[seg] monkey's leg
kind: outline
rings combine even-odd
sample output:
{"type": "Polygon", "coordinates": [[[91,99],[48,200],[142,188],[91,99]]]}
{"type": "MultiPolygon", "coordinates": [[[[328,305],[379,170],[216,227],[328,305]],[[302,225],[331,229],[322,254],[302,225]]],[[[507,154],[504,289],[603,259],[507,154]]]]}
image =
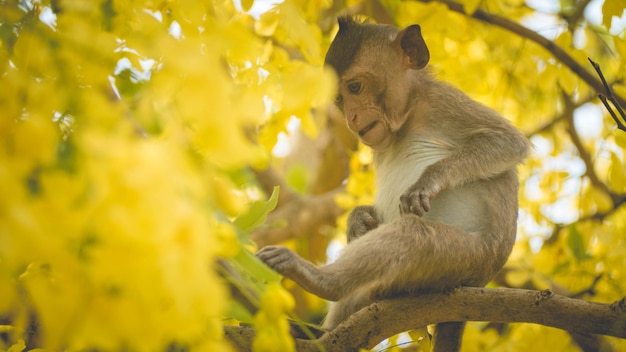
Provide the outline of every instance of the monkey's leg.
{"type": "Polygon", "coordinates": [[[324,319],[322,327],[327,330],[332,330],[351,315],[361,309],[374,302],[373,301],[370,296],[370,292],[367,288],[356,290],[347,295],[337,302],[331,304],[329,307],[328,313],[324,319]]]}
{"type": "Polygon", "coordinates": [[[472,286],[482,286],[495,274],[510,252],[514,240],[515,232],[508,234],[467,233],[457,227],[438,222],[424,220],[413,214],[407,214],[391,223],[382,225],[350,243],[336,262],[324,267],[335,274],[347,293],[366,285],[374,289],[374,298],[385,298],[399,292],[412,292],[444,290],[463,285],[472,286]]]}
{"type": "Polygon", "coordinates": [[[433,338],[433,352],[455,352],[460,350],[463,332],[466,324],[465,322],[448,322],[444,323],[440,323],[436,325],[433,338]]]}
{"type": "MultiPolygon", "coordinates": [[[[375,300],[428,291],[439,291],[461,286],[483,286],[499,269],[506,259],[514,241],[515,233],[483,234],[467,233],[459,228],[439,222],[426,221],[412,214],[408,214],[391,223],[382,225],[350,243],[336,262],[325,267],[336,275],[336,281],[342,283],[340,287],[348,296],[340,295],[341,300],[331,308],[325,327],[332,328],[360,308],[375,300]]],[[[447,336],[445,327],[442,336],[447,336]]]]}

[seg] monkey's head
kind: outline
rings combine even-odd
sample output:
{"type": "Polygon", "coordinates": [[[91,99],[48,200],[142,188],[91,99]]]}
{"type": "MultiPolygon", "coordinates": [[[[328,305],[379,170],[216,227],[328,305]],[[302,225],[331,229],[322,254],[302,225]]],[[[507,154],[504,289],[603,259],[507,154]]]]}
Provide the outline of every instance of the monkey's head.
{"type": "Polygon", "coordinates": [[[416,71],[424,68],[429,60],[429,53],[418,25],[413,25],[400,30],[390,26],[358,22],[350,17],[340,17],[339,22],[339,30],[329,49],[324,63],[334,68],[339,78],[339,89],[336,101],[337,106],[343,111],[349,128],[359,136],[363,143],[377,150],[382,150],[389,146],[395,138],[395,134],[403,127],[414,106],[413,101],[416,88],[415,77],[416,71]]]}

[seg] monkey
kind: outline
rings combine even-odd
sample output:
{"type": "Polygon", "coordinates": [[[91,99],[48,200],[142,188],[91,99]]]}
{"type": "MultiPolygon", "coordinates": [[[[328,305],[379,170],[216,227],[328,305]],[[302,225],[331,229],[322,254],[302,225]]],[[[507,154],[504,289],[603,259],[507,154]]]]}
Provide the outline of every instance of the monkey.
{"type": "MultiPolygon", "coordinates": [[[[332,329],[356,311],[377,300],[429,292],[444,292],[462,286],[482,287],[487,284],[504,265],[514,245],[517,229],[519,181],[516,168],[529,153],[530,143],[518,130],[497,112],[473,100],[455,87],[435,78],[429,63],[430,54],[418,24],[411,25],[401,30],[392,26],[359,21],[351,17],[339,17],[339,29],[326,54],[325,64],[335,70],[338,78],[338,93],[334,102],[344,114],[348,128],[373,152],[377,191],[373,205],[356,206],[348,216],[347,243],[337,261],[317,267],[281,245],[264,247],[256,253],[257,257],[280,274],[294,281],[306,290],[324,299],[333,301],[323,324],[324,329],[332,329]]],[[[448,322],[436,324],[433,339],[434,351],[459,351],[465,322],[448,322]]]]}

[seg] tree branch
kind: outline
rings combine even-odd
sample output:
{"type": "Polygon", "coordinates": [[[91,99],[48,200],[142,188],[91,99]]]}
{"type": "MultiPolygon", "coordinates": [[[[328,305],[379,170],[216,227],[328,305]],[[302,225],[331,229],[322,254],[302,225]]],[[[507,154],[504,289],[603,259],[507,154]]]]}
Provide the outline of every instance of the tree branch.
{"type": "Polygon", "coordinates": [[[584,162],[586,169],[585,175],[588,177],[592,185],[608,195],[611,199],[613,203],[613,209],[607,213],[598,213],[593,215],[592,218],[597,219],[601,219],[605,217],[626,201],[626,194],[620,194],[609,188],[607,184],[600,179],[594,168],[594,164],[591,156],[584,146],[574,125],[573,116],[575,106],[571,99],[567,94],[562,92],[565,109],[563,115],[567,121],[567,131],[574,145],[578,152],[579,156],[584,162]]]}
{"type": "MultiPolygon", "coordinates": [[[[595,352],[600,350],[600,346],[606,345],[605,336],[601,335],[592,335],[582,332],[568,331],[568,333],[582,351],[587,352],[595,352]]],[[[548,289],[557,294],[572,298],[583,299],[585,295],[595,296],[596,287],[603,275],[597,275],[588,287],[575,293],[573,293],[553,280],[549,278],[547,280],[549,284],[548,289]]],[[[500,270],[496,276],[491,280],[499,286],[506,288],[519,288],[531,290],[539,290],[533,280],[529,279],[522,284],[515,287],[508,282],[507,278],[507,274],[515,270],[515,268],[507,266],[500,270]]],[[[509,323],[496,323],[492,322],[486,326],[500,326],[500,329],[509,323]]],[[[550,240],[554,241],[557,236],[553,234],[550,240]]],[[[562,228],[559,224],[554,227],[562,228]]],[[[605,351],[609,352],[610,350],[605,351]]]]}
{"type": "Polygon", "coordinates": [[[601,181],[594,169],[594,164],[590,153],[586,150],[580,137],[575,127],[574,120],[574,114],[575,106],[570,96],[563,92],[562,93],[562,99],[565,107],[563,115],[567,122],[567,131],[571,140],[578,152],[579,156],[585,164],[586,170],[585,174],[590,180],[593,186],[609,195],[613,198],[614,192],[611,191],[605,183],[601,181]]]}
{"type": "MultiPolygon", "coordinates": [[[[546,123],[538,127],[534,130],[525,134],[527,138],[543,132],[550,130],[561,121],[566,119],[565,113],[561,113],[556,116],[546,123]]],[[[582,99],[578,99],[576,102],[572,102],[574,109],[581,107],[581,106],[591,102],[597,95],[590,95],[582,99]]]]}
{"type": "MultiPolygon", "coordinates": [[[[327,351],[357,351],[361,348],[370,349],[384,339],[402,332],[441,322],[452,321],[477,321],[534,323],[574,332],[582,332],[588,334],[599,334],[626,338],[626,297],[612,304],[595,303],[554,294],[548,290],[541,291],[517,289],[477,288],[458,288],[450,293],[436,293],[377,302],[357,312],[336,328],[316,340],[308,340],[296,339],[297,351],[319,351],[321,347],[327,351]]],[[[239,351],[249,351],[254,333],[251,327],[225,327],[226,335],[237,347],[239,351]]]]}
{"type": "MultiPolygon", "coordinates": [[[[553,55],[557,59],[583,80],[597,91],[603,91],[604,87],[601,81],[588,71],[563,49],[550,40],[523,26],[504,17],[490,13],[481,9],[477,9],[472,15],[466,12],[463,5],[454,1],[444,0],[414,0],[419,2],[428,3],[435,1],[445,4],[450,10],[478,20],[487,23],[500,27],[529,40],[541,46],[553,55]]],[[[615,96],[617,103],[622,106],[626,106],[626,100],[619,96],[615,96]]]]}
{"type": "Polygon", "coordinates": [[[585,10],[591,1],[592,0],[583,0],[576,6],[574,11],[569,13],[565,13],[561,12],[560,14],[568,23],[568,27],[569,31],[573,33],[584,15],[585,10]]]}

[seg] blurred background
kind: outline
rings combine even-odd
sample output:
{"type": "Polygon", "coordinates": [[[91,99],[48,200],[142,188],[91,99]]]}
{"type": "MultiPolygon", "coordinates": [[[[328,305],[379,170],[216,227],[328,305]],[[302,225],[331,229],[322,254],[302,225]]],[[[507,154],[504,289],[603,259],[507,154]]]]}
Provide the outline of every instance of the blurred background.
{"type": "MultiPolygon", "coordinates": [[[[327,303],[273,274],[251,255],[264,245],[283,243],[317,264],[334,260],[345,243],[345,221],[352,206],[372,203],[375,190],[371,151],[359,144],[332,103],[335,92],[335,74],[322,67],[324,55],[337,29],[336,16],[351,15],[400,27],[420,23],[437,76],[498,111],[520,129],[534,145],[534,152],[518,170],[521,180],[518,240],[508,263],[489,286],[551,290],[564,296],[609,303],[626,296],[626,133],[619,106],[624,106],[626,54],[624,1],[421,0],[137,1],[0,0],[0,348],[14,352],[40,347],[56,350],[228,350],[221,325],[247,322],[259,328],[256,350],[288,350],[294,347],[284,320],[288,318],[317,324],[325,314],[327,303]],[[614,96],[615,121],[597,95],[614,96]],[[589,58],[598,64],[611,89],[607,92],[589,58]]],[[[469,323],[464,338],[463,351],[617,351],[626,349],[623,339],[574,334],[533,324],[469,323]]],[[[376,349],[428,350],[428,340],[423,330],[390,338],[376,349]]]]}

